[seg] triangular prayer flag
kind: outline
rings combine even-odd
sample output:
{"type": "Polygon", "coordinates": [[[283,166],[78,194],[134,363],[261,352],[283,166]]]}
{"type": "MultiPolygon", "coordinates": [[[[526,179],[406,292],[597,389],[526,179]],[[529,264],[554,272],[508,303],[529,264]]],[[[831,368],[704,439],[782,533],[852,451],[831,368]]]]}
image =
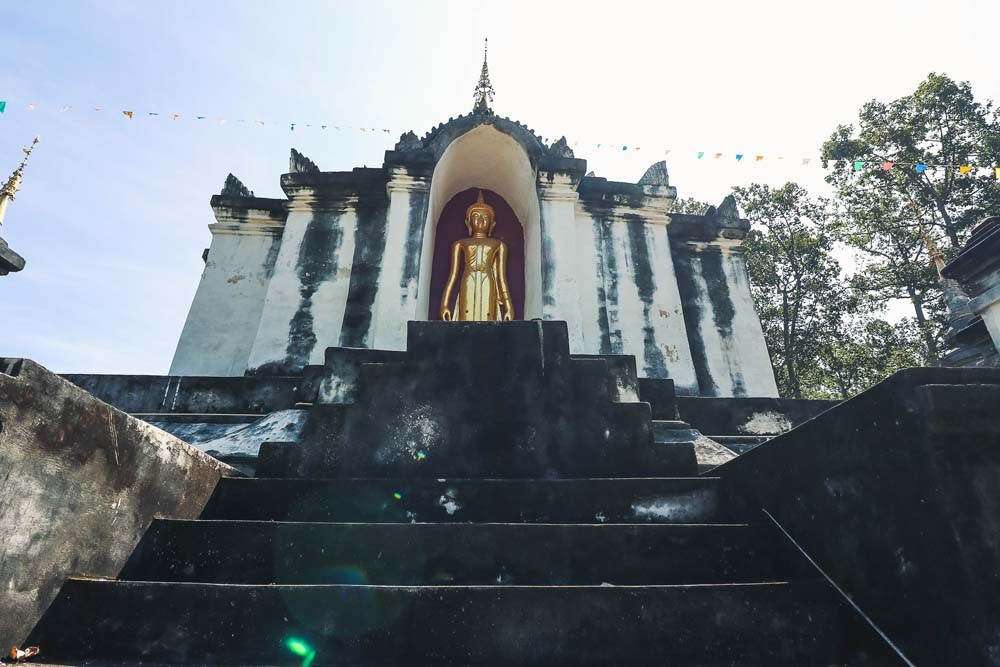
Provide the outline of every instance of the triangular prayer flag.
{"type": "Polygon", "coordinates": [[[226,119],[222,117],[217,118],[219,126],[220,125],[222,125],[226,123],[226,119]]]}
{"type": "Polygon", "coordinates": [[[597,148],[601,148],[602,144],[598,143],[597,146],[597,148]]]}
{"type": "Polygon", "coordinates": [[[321,125],[321,129],[326,129],[327,125],[321,125]]]}
{"type": "Polygon", "coordinates": [[[808,165],[810,162],[810,158],[803,158],[802,161],[802,165],[808,165]]]}
{"type": "Polygon", "coordinates": [[[290,131],[294,131],[295,127],[295,123],[291,123],[290,126],[290,131]]]}
{"type": "Polygon", "coordinates": [[[721,158],[722,154],[723,153],[716,153],[715,156],[716,160],[717,159],[721,158]]]}
{"type": "Polygon", "coordinates": [[[995,167],[995,176],[997,181],[1000,181],[1000,167],[995,167]]]}
{"type": "Polygon", "coordinates": [[[853,162],[853,168],[855,172],[860,172],[866,163],[863,161],[857,160],[853,162]]]}
{"type": "Polygon", "coordinates": [[[6,101],[0,100],[0,113],[3,113],[5,110],[6,105],[6,101]]]}
{"type": "Polygon", "coordinates": [[[72,107],[70,106],[64,106],[60,108],[60,113],[63,113],[68,111],[72,109],[72,107]]]}
{"type": "Polygon", "coordinates": [[[697,158],[700,159],[705,155],[704,151],[700,151],[697,155],[697,158]]]}
{"type": "Polygon", "coordinates": [[[175,121],[179,119],[180,115],[181,114],[174,113],[176,114],[172,114],[172,120],[175,121]]]}
{"type": "Polygon", "coordinates": [[[755,157],[755,161],[762,161],[764,158],[764,156],[762,155],[756,155],[755,157]]]}
{"type": "Polygon", "coordinates": [[[924,173],[927,167],[927,165],[922,163],[919,163],[915,165],[915,169],[916,173],[924,173]]]}
{"type": "Polygon", "coordinates": [[[895,164],[894,162],[890,161],[887,161],[883,162],[882,167],[883,171],[890,171],[895,164]]]}
{"type": "Polygon", "coordinates": [[[664,151],[664,156],[666,156],[670,154],[671,150],[669,149],[665,150],[664,151]]]}
{"type": "Polygon", "coordinates": [[[624,146],[623,144],[622,149],[624,151],[628,150],[628,148],[625,144],[624,146]]]}
{"type": "Polygon", "coordinates": [[[156,112],[148,112],[148,115],[151,116],[157,116],[160,115],[156,112]]]}
{"type": "Polygon", "coordinates": [[[737,154],[736,153],[735,158],[737,161],[741,161],[744,156],[742,155],[744,154],[737,154]]]}
{"type": "Polygon", "coordinates": [[[29,103],[27,104],[27,108],[30,112],[30,110],[34,110],[36,105],[33,103],[29,103]]]}
{"type": "Polygon", "coordinates": [[[98,107],[95,107],[94,110],[95,112],[99,112],[102,111],[102,108],[98,107]]]}
{"type": "Polygon", "coordinates": [[[962,165],[959,167],[959,171],[962,175],[963,174],[969,173],[972,169],[972,167],[968,165],[962,165]]]}
{"type": "Polygon", "coordinates": [[[122,111],[123,115],[124,115],[130,119],[132,119],[133,115],[133,111],[124,110],[122,111]]]}
{"type": "Polygon", "coordinates": [[[640,147],[635,147],[634,149],[635,151],[639,151],[640,149],[640,147]]]}

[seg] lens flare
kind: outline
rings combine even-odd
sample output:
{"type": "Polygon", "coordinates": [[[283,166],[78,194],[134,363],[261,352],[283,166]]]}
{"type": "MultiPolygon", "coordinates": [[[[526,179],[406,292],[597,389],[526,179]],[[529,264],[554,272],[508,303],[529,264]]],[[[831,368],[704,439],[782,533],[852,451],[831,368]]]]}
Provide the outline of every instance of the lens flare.
{"type": "Polygon", "coordinates": [[[393,497],[397,500],[402,500],[403,496],[404,495],[400,492],[395,492],[393,495],[393,497]]]}
{"type": "Polygon", "coordinates": [[[284,642],[285,646],[290,652],[299,657],[303,658],[302,667],[310,667],[316,656],[316,650],[312,648],[303,640],[289,636],[284,642]]]}

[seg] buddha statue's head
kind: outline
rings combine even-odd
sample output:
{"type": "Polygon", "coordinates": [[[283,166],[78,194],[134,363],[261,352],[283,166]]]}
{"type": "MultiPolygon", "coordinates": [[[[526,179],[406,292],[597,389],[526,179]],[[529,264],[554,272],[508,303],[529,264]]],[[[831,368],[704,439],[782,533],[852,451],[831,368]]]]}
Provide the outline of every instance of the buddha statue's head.
{"type": "Polygon", "coordinates": [[[481,189],[478,193],[477,201],[468,207],[466,214],[465,223],[470,236],[490,236],[495,226],[495,212],[493,207],[485,202],[481,189]]]}

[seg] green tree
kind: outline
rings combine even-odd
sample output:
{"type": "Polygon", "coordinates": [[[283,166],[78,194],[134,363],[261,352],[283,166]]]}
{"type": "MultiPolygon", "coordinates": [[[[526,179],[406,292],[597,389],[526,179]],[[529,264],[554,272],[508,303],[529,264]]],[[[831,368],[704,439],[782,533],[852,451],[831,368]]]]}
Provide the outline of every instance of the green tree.
{"type": "Polygon", "coordinates": [[[891,300],[900,299],[910,303],[919,337],[912,340],[923,348],[919,356],[928,364],[935,365],[939,362],[941,336],[947,320],[936,267],[928,255],[928,242],[931,238],[929,229],[914,221],[912,207],[906,206],[891,189],[876,190],[843,188],[837,207],[835,231],[838,239],[856,252],[857,270],[850,280],[851,287],[866,299],[868,310],[883,310],[891,300]]]}
{"type": "Polygon", "coordinates": [[[829,204],[826,200],[812,198],[806,190],[793,182],[777,189],[760,184],[734,188],[734,194],[741,208],[753,224],[744,244],[752,291],[781,395],[797,398],[813,393],[808,383],[808,373],[825,341],[836,333],[840,321],[852,306],[852,299],[840,276],[840,267],[833,255],[834,239],[827,221],[829,204]]]}
{"type": "Polygon", "coordinates": [[[693,198],[687,197],[673,200],[670,204],[668,211],[672,213],[695,214],[701,215],[709,208],[709,204],[703,202],[693,198]]]}
{"type": "Polygon", "coordinates": [[[958,83],[943,75],[932,74],[911,94],[886,104],[875,99],[862,107],[857,126],[839,126],[822,148],[822,159],[833,167],[826,180],[836,188],[838,207],[838,237],[858,252],[859,269],[851,284],[877,302],[903,298],[910,303],[922,347],[919,357],[931,364],[939,363],[941,338],[946,318],[938,278],[928,246],[941,244],[945,258],[953,256],[962,244],[972,224],[985,215],[1000,211],[1000,187],[991,168],[1000,162],[1000,120],[992,102],[978,103],[968,82],[958,83]],[[971,171],[962,175],[960,165],[971,165],[971,171]]]}
{"type": "Polygon", "coordinates": [[[921,218],[931,233],[941,234],[952,248],[960,247],[965,231],[982,216],[1000,211],[1000,188],[992,168],[1000,162],[1000,119],[991,101],[977,102],[968,82],[956,82],[944,75],[931,73],[912,94],[888,103],[872,100],[861,108],[857,127],[840,125],[822,148],[822,159],[836,162],[828,180],[839,191],[868,191],[874,194],[891,193],[895,200],[911,209],[911,220],[921,218]],[[975,167],[966,174],[959,173],[961,164],[975,167]],[[860,171],[855,171],[854,162],[864,163],[860,171]],[[916,164],[926,165],[926,169],[918,170],[916,164]]]}
{"type": "Polygon", "coordinates": [[[875,384],[898,369],[922,365],[923,360],[920,356],[920,331],[911,320],[903,320],[893,324],[877,318],[854,317],[842,322],[837,335],[823,337],[819,343],[815,360],[807,372],[810,398],[846,399],[875,384]]]}

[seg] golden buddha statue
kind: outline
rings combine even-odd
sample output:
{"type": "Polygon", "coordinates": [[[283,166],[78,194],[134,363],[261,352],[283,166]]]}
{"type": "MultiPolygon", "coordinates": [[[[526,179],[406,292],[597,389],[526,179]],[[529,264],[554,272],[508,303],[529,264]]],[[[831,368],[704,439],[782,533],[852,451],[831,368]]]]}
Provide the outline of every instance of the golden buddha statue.
{"type": "Polygon", "coordinates": [[[455,242],[451,249],[451,265],[440,308],[441,319],[447,321],[512,321],[515,315],[506,276],[508,248],[505,242],[491,237],[495,224],[495,210],[483,200],[483,194],[480,190],[477,201],[467,209],[465,221],[469,237],[455,242]],[[458,285],[457,302],[453,311],[450,305],[457,281],[458,285]],[[459,279],[460,264],[464,267],[459,279]]]}

